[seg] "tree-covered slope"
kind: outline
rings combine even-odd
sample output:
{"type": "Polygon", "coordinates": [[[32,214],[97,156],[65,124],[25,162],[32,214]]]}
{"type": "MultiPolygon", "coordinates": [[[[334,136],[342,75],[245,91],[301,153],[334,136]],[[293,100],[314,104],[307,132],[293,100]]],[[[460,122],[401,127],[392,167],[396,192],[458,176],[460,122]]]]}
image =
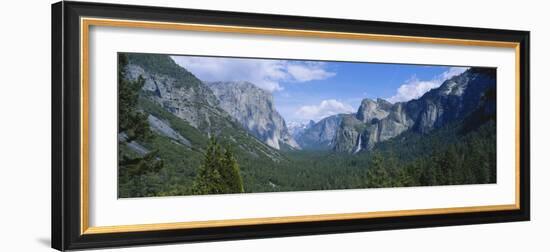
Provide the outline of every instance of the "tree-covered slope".
{"type": "Polygon", "coordinates": [[[248,166],[276,163],[285,158],[278,152],[260,141],[246,131],[229,115],[218,107],[219,103],[211,90],[190,73],[174,63],[172,59],[165,55],[128,54],[127,74],[121,78],[133,81],[143,78],[144,86],[139,93],[137,109],[148,116],[152,116],[157,124],[161,124],[165,131],[152,129],[152,137],[146,139],[133,141],[130,145],[119,141],[120,156],[139,156],[144,154],[138,150],[143,149],[155,152],[155,157],[163,162],[163,168],[157,172],[139,174],[131,179],[123,179],[120,187],[119,196],[124,197],[129,197],[188,194],[201,162],[210,138],[217,138],[222,145],[233,150],[235,156],[241,166],[242,174],[245,179],[249,176],[246,171],[248,166]],[[166,134],[166,132],[174,132],[184,140],[175,139],[173,134],[166,134]]]}
{"type": "MultiPolygon", "coordinates": [[[[293,148],[272,148],[240,120],[223,108],[219,99],[223,94],[215,94],[210,87],[173,61],[169,56],[145,54],[122,54],[127,60],[119,69],[119,197],[133,197],[222,193],[296,191],[383,187],[492,183],[496,182],[496,87],[490,78],[491,74],[480,70],[470,71],[464,76],[445,82],[441,88],[429,92],[421,99],[392,105],[382,100],[375,101],[365,100],[357,114],[344,114],[327,118],[308,128],[298,140],[312,147],[304,151],[293,148]],[[382,131],[374,127],[387,127],[400,122],[400,115],[416,120],[397,134],[370,145],[367,133],[375,132],[380,140],[382,131]]],[[[247,111],[250,102],[244,102],[238,112],[247,111]]]]}

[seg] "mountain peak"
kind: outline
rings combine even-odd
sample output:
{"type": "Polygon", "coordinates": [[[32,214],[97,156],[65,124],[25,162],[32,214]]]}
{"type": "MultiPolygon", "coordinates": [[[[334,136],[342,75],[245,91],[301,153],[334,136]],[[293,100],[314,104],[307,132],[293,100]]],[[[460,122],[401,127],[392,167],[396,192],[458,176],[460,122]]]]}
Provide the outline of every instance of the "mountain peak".
{"type": "Polygon", "coordinates": [[[192,103],[199,104],[204,104],[210,107],[216,107],[218,102],[213,93],[198,79],[191,73],[184,68],[176,64],[173,59],[166,55],[131,53],[127,53],[128,63],[125,77],[131,80],[135,80],[140,77],[144,79],[144,84],[142,89],[150,94],[149,98],[176,116],[186,121],[192,126],[196,128],[210,128],[210,119],[211,111],[204,106],[194,109],[182,109],[182,104],[192,103]]]}
{"type": "Polygon", "coordinates": [[[369,98],[363,99],[359,108],[356,115],[357,119],[363,122],[369,122],[374,119],[379,120],[384,118],[388,115],[391,108],[392,104],[380,98],[379,97],[376,101],[369,98]]]}
{"type": "Polygon", "coordinates": [[[377,98],[376,101],[378,104],[388,105],[391,106],[392,104],[392,103],[382,98],[377,98]]]}
{"type": "Polygon", "coordinates": [[[372,148],[375,144],[395,137],[406,131],[410,130],[420,133],[427,133],[434,129],[442,127],[447,124],[461,119],[479,109],[480,104],[491,104],[491,102],[482,102],[488,91],[496,87],[496,74],[495,69],[480,69],[470,68],[469,70],[448,79],[439,87],[431,90],[417,99],[392,104],[382,99],[375,100],[367,98],[362,101],[355,118],[347,118],[343,120],[335,139],[334,149],[338,151],[353,152],[357,150],[372,148]]]}
{"type": "Polygon", "coordinates": [[[295,135],[296,140],[302,148],[307,149],[325,149],[327,150],[333,148],[333,140],[337,132],[342,119],[346,114],[338,114],[329,116],[322,119],[315,123],[312,119],[302,130],[297,132],[295,135]]]}
{"type": "Polygon", "coordinates": [[[204,82],[209,86],[222,86],[236,88],[243,90],[255,90],[255,91],[264,93],[267,95],[271,95],[271,93],[267,91],[248,81],[215,81],[211,82],[204,82]]]}
{"type": "Polygon", "coordinates": [[[276,149],[280,149],[282,144],[298,149],[300,148],[291,135],[282,116],[276,110],[273,101],[273,97],[271,93],[266,91],[247,81],[231,81],[227,82],[210,82],[206,83],[220,102],[220,107],[234,118],[239,123],[253,135],[268,145],[276,149]]]}

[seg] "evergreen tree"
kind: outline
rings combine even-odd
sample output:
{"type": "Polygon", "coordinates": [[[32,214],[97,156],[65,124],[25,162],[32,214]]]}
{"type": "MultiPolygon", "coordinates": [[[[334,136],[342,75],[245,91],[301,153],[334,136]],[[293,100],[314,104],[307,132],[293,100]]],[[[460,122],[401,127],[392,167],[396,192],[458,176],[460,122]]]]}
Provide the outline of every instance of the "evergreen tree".
{"type": "Polygon", "coordinates": [[[137,109],[138,103],[139,93],[145,82],[141,76],[135,81],[131,81],[126,78],[126,69],[128,62],[127,56],[124,54],[119,54],[118,67],[118,78],[119,82],[118,87],[118,105],[119,109],[118,118],[118,132],[120,133],[124,132],[127,136],[127,141],[130,142],[134,140],[139,140],[144,141],[149,139],[152,135],[147,120],[147,115],[137,109]]]}
{"type": "MultiPolygon", "coordinates": [[[[138,110],[138,103],[139,93],[144,84],[144,80],[141,76],[135,81],[131,81],[126,78],[126,69],[128,62],[126,54],[119,54],[118,59],[118,105],[119,109],[118,118],[118,133],[127,136],[119,140],[119,144],[126,144],[136,140],[139,141],[147,141],[151,139],[152,135],[147,119],[148,115],[138,110]]],[[[121,184],[129,184],[133,185],[128,191],[134,196],[148,196],[141,192],[145,191],[140,183],[141,177],[153,173],[157,173],[163,166],[163,161],[157,158],[157,151],[152,151],[140,157],[130,157],[122,153],[122,149],[119,147],[119,176],[121,184]]]]}
{"type": "Polygon", "coordinates": [[[226,148],[222,162],[221,172],[222,178],[225,184],[225,186],[229,193],[239,193],[244,192],[243,184],[242,179],[240,175],[240,170],[236,160],[230,148],[226,148]]]}
{"type": "Polygon", "coordinates": [[[220,144],[216,140],[215,138],[211,138],[204,156],[204,160],[200,167],[199,166],[198,174],[193,185],[192,192],[194,194],[212,194],[235,193],[240,193],[244,192],[243,184],[239,169],[237,162],[232,153],[229,149],[223,150],[220,144]]]}
{"type": "Polygon", "coordinates": [[[456,151],[456,147],[455,149],[453,144],[450,147],[443,151],[438,154],[436,158],[437,172],[438,170],[437,176],[437,180],[439,184],[449,185],[450,184],[455,184],[455,179],[457,179],[458,175],[456,171],[461,168],[458,162],[458,157],[456,151]]]}
{"type": "Polygon", "coordinates": [[[436,158],[431,157],[421,161],[420,171],[420,175],[419,179],[420,185],[425,186],[437,185],[438,183],[437,178],[438,180],[438,170],[433,160],[436,158]]]}
{"type": "Polygon", "coordinates": [[[367,187],[372,188],[383,187],[387,187],[391,185],[390,179],[391,177],[389,173],[384,164],[383,156],[377,152],[373,154],[368,167],[366,179],[367,187]]]}

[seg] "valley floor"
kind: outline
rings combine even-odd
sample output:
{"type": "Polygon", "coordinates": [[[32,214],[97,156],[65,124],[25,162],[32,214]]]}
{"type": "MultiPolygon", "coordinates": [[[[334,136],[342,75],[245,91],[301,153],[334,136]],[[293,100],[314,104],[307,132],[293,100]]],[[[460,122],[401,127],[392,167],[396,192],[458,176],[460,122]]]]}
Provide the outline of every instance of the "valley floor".
{"type": "MultiPolygon", "coordinates": [[[[379,144],[372,150],[351,154],[328,151],[281,151],[276,159],[256,158],[244,154],[235,142],[221,139],[223,144],[232,148],[235,152],[246,193],[293,191],[330,190],[364,188],[450,185],[459,184],[483,184],[496,182],[496,151],[495,122],[489,121],[474,130],[464,133],[462,124],[453,124],[426,135],[414,133],[406,133],[396,138],[379,144]]],[[[156,134],[152,141],[143,146],[158,151],[158,155],[164,162],[163,168],[157,172],[131,177],[119,176],[119,197],[128,197],[186,195],[195,194],[191,189],[204,155],[200,148],[189,148],[160,135],[156,134]]],[[[122,146],[123,153],[128,147],[122,146]]]]}

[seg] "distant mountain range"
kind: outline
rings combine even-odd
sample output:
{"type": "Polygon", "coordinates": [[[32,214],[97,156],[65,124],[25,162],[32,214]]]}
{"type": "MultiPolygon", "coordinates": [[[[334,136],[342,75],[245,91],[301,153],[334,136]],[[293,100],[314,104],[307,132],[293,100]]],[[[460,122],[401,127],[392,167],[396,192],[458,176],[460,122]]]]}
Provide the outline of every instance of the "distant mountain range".
{"type": "Polygon", "coordinates": [[[287,122],[287,127],[289,132],[294,138],[308,128],[315,124],[315,121],[311,120],[307,122],[297,122],[293,121],[287,122]]]}
{"type": "Polygon", "coordinates": [[[136,96],[135,110],[145,115],[151,138],[130,140],[128,132],[119,132],[118,152],[119,162],[151,158],[163,165],[159,171],[139,173],[130,179],[119,175],[119,195],[125,197],[189,195],[201,166],[204,162],[212,137],[226,150],[230,149],[240,169],[245,192],[259,192],[414,186],[457,184],[496,183],[496,69],[472,68],[445,81],[440,87],[433,89],[417,99],[393,104],[383,99],[364,99],[355,113],[336,114],[323,118],[316,122],[287,123],[275,108],[272,95],[248,82],[204,82],[165,55],[128,53],[128,61],[119,84],[144,83],[140,90],[135,90],[136,96]]]}
{"type": "MultiPolygon", "coordinates": [[[[174,62],[169,56],[144,54],[130,54],[130,63],[127,70],[130,79],[135,79],[141,76],[145,79],[144,91],[149,99],[195,128],[207,135],[219,134],[229,127],[236,127],[275,150],[332,150],[338,152],[355,153],[371,149],[378,143],[395,137],[407,131],[422,133],[428,133],[432,130],[461,119],[470,114],[481,111],[488,116],[496,115],[496,101],[490,94],[496,90],[495,69],[472,68],[445,81],[440,87],[433,89],[417,99],[393,104],[383,99],[363,99],[356,113],[332,115],[315,122],[287,124],[275,108],[271,94],[249,82],[203,82],[185,69],[174,62]]],[[[152,126],[159,128],[162,119],[155,118],[151,120],[152,126]]],[[[272,151],[262,151],[271,156],[278,156],[272,151]]],[[[158,132],[171,132],[170,129],[158,132]]]]}
{"type": "Polygon", "coordinates": [[[333,141],[337,134],[343,117],[346,115],[342,114],[339,114],[337,115],[332,115],[320,120],[316,123],[310,122],[304,129],[296,134],[295,137],[296,140],[300,146],[305,149],[309,149],[328,150],[333,149],[333,141]]]}
{"type": "Polygon", "coordinates": [[[367,98],[362,101],[357,113],[336,115],[324,119],[302,131],[296,136],[297,142],[304,148],[311,146],[321,146],[341,152],[356,153],[363,150],[370,150],[378,143],[391,139],[407,131],[412,131],[425,134],[435,129],[456,121],[463,119],[468,115],[475,113],[480,114],[483,118],[496,116],[496,90],[495,69],[486,69],[472,68],[459,75],[453,77],[447,80],[439,87],[431,90],[419,98],[409,101],[392,104],[384,99],[371,100],[367,98]]]}

